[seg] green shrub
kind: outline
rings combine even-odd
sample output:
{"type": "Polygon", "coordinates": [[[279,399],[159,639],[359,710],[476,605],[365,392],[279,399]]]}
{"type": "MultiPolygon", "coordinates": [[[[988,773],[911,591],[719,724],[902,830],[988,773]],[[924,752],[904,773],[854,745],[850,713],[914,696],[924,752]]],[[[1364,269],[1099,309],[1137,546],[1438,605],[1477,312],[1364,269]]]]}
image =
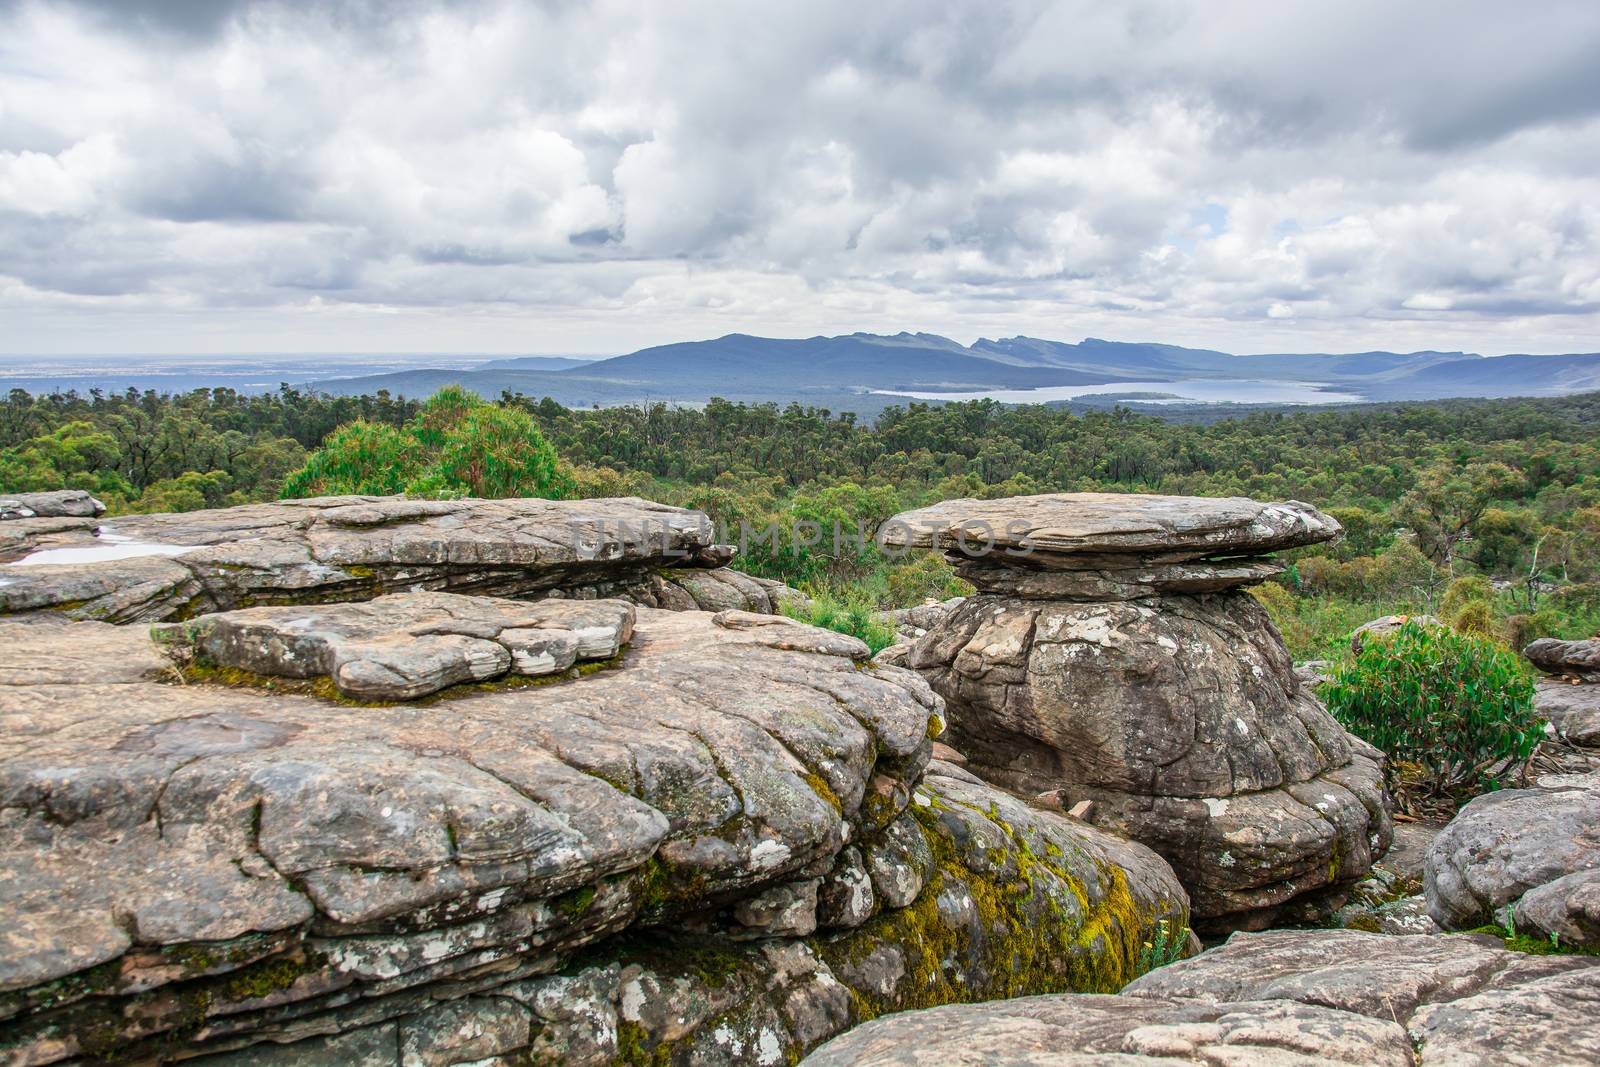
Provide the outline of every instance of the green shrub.
{"type": "Polygon", "coordinates": [[[1459,633],[1489,637],[1495,633],[1495,620],[1492,606],[1487,600],[1471,600],[1463,603],[1449,618],[1450,625],[1459,633]]]}
{"type": "Polygon", "coordinates": [[[1440,604],[1439,614],[1446,619],[1453,619],[1459,612],[1473,604],[1481,603],[1487,605],[1493,601],[1493,590],[1488,579],[1475,575],[1456,578],[1449,585],[1440,604]]]}
{"type": "Polygon", "coordinates": [[[281,490],[284,498],[350,494],[391,495],[402,491],[411,496],[436,499],[469,496],[491,498],[520,497],[563,498],[577,489],[570,470],[524,410],[487,403],[458,386],[448,386],[427,400],[411,423],[401,428],[357,420],[332,431],[301,469],[288,475],[281,490]]]}
{"type": "Polygon", "coordinates": [[[1321,691],[1331,711],[1349,730],[1388,753],[1395,791],[1404,804],[1414,787],[1422,800],[1459,800],[1495,785],[1496,771],[1525,762],[1542,736],[1542,723],[1532,708],[1533,683],[1516,653],[1490,639],[1407,622],[1392,638],[1368,641],[1359,655],[1339,666],[1321,691]]]}
{"type": "Polygon", "coordinates": [[[952,597],[971,595],[974,587],[955,574],[954,570],[940,553],[928,552],[891,564],[887,569],[887,606],[897,608],[918,606],[928,599],[942,601],[952,597]]]}
{"type": "Polygon", "coordinates": [[[823,591],[814,594],[809,607],[803,607],[796,601],[788,601],[783,607],[784,614],[794,619],[858,638],[863,641],[874,655],[895,642],[897,637],[894,627],[875,613],[870,599],[864,595],[838,595],[823,591]]]}

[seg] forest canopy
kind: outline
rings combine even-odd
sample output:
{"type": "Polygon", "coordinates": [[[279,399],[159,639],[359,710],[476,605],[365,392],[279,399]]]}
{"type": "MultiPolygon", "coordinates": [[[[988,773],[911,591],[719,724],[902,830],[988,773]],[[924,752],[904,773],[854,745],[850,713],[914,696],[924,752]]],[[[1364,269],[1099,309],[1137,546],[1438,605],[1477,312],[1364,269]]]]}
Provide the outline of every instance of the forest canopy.
{"type": "MultiPolygon", "coordinates": [[[[295,495],[347,492],[408,492],[418,495],[640,496],[706,510],[737,540],[741,522],[759,529],[800,519],[869,531],[896,511],[951,497],[1094,490],[1303,499],[1334,514],[1346,528],[1343,541],[1291,554],[1288,573],[1259,591],[1298,657],[1324,653],[1360,622],[1391,611],[1448,612],[1453,622],[1516,644],[1538,635],[1583,636],[1600,626],[1600,394],[1540,400],[1443,402],[1262,412],[1200,424],[1164,420],[1120,408],[1079,414],[1049,406],[1008,407],[985,401],[890,408],[872,424],[820,408],[712,401],[699,408],[652,405],[584,410],[516,395],[491,404],[452,388],[423,403],[388,396],[332,397],[288,388],[252,397],[221,388],[167,396],[150,392],[33,395],[15,390],[0,405],[0,492],[80,487],[97,493],[114,512],[187,510],[295,495]]],[[[844,603],[901,606],[961,591],[962,585],[936,556],[889,561],[869,540],[824,538],[816,545],[752,543],[739,566],[834,595],[844,603]]]]}

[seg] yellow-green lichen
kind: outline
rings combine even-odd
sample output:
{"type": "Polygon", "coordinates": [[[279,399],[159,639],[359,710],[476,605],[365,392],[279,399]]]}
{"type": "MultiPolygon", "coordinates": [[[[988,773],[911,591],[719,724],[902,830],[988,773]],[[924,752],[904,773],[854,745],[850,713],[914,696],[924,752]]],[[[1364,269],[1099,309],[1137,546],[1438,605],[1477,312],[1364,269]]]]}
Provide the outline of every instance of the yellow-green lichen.
{"type": "Polygon", "coordinates": [[[808,772],[805,776],[806,781],[812,790],[816,793],[833,808],[835,812],[842,815],[843,811],[842,803],[825,778],[813,772],[808,772]]]}
{"type": "MultiPolygon", "coordinates": [[[[948,803],[933,798],[910,809],[925,832],[934,856],[934,867],[921,893],[909,907],[885,912],[849,935],[815,945],[842,978],[853,973],[881,946],[895,946],[904,956],[905,973],[887,997],[864,988],[853,988],[858,1021],[891,1011],[1054,992],[1115,992],[1148,967],[1155,954],[1145,934],[1156,936],[1165,905],[1144,905],[1134,898],[1123,870],[1111,863],[1097,861],[1100,886],[1096,901],[1064,865],[1060,847],[1051,844],[1043,857],[994,811],[976,812],[1005,833],[1005,844],[986,847],[973,838],[960,847],[940,818],[948,803]],[[954,914],[966,910],[976,921],[952,921],[939,911],[942,896],[954,914]],[[981,854],[964,855],[962,849],[983,849],[981,854]]],[[[1169,922],[1167,937],[1187,941],[1187,929],[1169,922]]]]}
{"type": "Polygon", "coordinates": [[[508,673],[496,679],[459,684],[407,701],[364,700],[352,697],[338,689],[330,677],[296,678],[268,675],[199,658],[178,668],[182,683],[265,690],[278,693],[310,696],[346,707],[373,708],[409,706],[430,706],[440,702],[476,694],[506,692],[561,684],[620,666],[626,651],[624,645],[617,655],[606,659],[581,663],[561,673],[535,676],[508,673]]]}
{"type": "Polygon", "coordinates": [[[554,910],[570,920],[580,917],[590,909],[596,897],[596,889],[590,885],[555,898],[552,904],[554,910]]]}

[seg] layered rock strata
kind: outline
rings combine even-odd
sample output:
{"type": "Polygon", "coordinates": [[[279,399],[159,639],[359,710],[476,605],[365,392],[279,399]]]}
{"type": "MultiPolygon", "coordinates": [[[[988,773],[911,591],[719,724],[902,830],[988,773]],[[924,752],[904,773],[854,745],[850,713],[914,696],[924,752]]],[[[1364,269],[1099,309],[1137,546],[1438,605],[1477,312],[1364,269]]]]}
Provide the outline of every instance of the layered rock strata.
{"type": "Polygon", "coordinates": [[[954,501],[899,516],[883,529],[886,545],[939,548],[978,590],[910,648],[902,662],[922,673],[947,701],[953,744],[981,777],[1029,795],[1054,792],[1065,809],[1090,800],[1090,820],[1152,846],[1172,863],[1191,893],[1197,926],[1259,927],[1281,919],[1319,916],[1332,909],[1388,845],[1393,829],[1382,789],[1381,754],[1348,734],[1298,680],[1284,644],[1259,603],[1240,589],[1280,569],[1262,553],[1326,540],[1339,532],[1336,522],[1305,504],[1103,494],[1064,494],[990,501],[954,501]]]}
{"type": "Polygon", "coordinates": [[[1023,1067],[1090,1067],[1197,1063],[1284,1067],[1343,1063],[1355,1067],[1408,1067],[1437,1064],[1524,1067],[1597,1062],[1600,1049],[1592,1018],[1600,1005],[1600,958],[1524,956],[1472,937],[1397,938],[1359,932],[1305,930],[1236,935],[1224,946],[1155,971],[1131,984],[1120,996],[1046,996],[912,1012],[873,1022],[830,1042],[804,1061],[805,1067],[970,1067],[1001,1063],[1023,1067]]]}
{"type": "Polygon", "coordinates": [[[0,884],[0,1061],[32,1064],[193,1059],[206,1064],[791,1063],[824,1039],[880,1011],[1053,989],[1113,990],[1148,966],[1144,942],[1186,929],[1187,900],[1171,869],[1151,851],[1053,812],[1034,810],[952,766],[928,763],[942,703],[915,672],[871,665],[860,641],[765,614],[660,611],[607,600],[525,602],[425,591],[337,603],[231,609],[158,626],[114,626],[41,610],[0,622],[0,884]]]}
{"type": "Polygon", "coordinates": [[[515,500],[412,501],[401,497],[330,497],[249,505],[212,511],[98,518],[91,512],[41,513],[0,522],[0,615],[50,610],[72,618],[122,623],[180,619],[236,607],[364,600],[388,592],[428,590],[506,597],[622,597],[651,608],[774,611],[793,590],[727,570],[732,548],[715,544],[712,523],[704,514],[631,498],[575,501],[515,500]]]}
{"type": "Polygon", "coordinates": [[[180,663],[270,677],[325,681],[340,695],[357,700],[402,701],[427,696],[454,685],[495,680],[536,678],[563,673],[579,663],[611,659],[630,641],[636,614],[632,604],[614,600],[584,601],[548,600],[527,603],[443,593],[388,594],[367,602],[307,608],[288,606],[243,609],[203,616],[189,622],[156,624],[151,635],[180,663]]]}

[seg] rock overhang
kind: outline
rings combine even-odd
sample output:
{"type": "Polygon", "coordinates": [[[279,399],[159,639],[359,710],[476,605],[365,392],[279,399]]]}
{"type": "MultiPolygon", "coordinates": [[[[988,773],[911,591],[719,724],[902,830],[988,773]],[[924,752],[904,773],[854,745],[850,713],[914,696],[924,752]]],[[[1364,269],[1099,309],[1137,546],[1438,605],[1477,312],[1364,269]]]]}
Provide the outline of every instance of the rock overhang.
{"type": "Polygon", "coordinates": [[[1342,532],[1335,519],[1299,501],[1263,503],[1243,498],[1213,498],[1097,493],[1065,493],[983,500],[953,500],[896,515],[881,527],[877,539],[887,550],[925,548],[941,550],[959,573],[982,591],[1038,600],[1131,600],[1169,594],[1200,594],[1257,584],[1284,570],[1268,553],[1330,540],[1342,532]]]}
{"type": "Polygon", "coordinates": [[[935,548],[966,556],[993,556],[1000,562],[1037,555],[1070,567],[1069,558],[1081,560],[1088,567],[1135,557],[1161,562],[1250,556],[1323,542],[1341,534],[1336,520],[1303,502],[1264,503],[1244,498],[1218,498],[1102,493],[1059,493],[985,500],[955,499],[897,515],[884,524],[878,538],[884,545],[902,548],[935,548]]]}
{"type": "Polygon", "coordinates": [[[0,523],[0,615],[56,610],[74,618],[124,622],[155,621],[260,604],[361,600],[386,592],[427,589],[500,596],[537,596],[571,586],[600,585],[599,595],[643,584],[658,569],[721,566],[728,556],[706,514],[632,498],[561,501],[530,499],[432,501],[390,497],[329,497],[256,504],[212,511],[99,518],[23,518],[0,523]]]}

